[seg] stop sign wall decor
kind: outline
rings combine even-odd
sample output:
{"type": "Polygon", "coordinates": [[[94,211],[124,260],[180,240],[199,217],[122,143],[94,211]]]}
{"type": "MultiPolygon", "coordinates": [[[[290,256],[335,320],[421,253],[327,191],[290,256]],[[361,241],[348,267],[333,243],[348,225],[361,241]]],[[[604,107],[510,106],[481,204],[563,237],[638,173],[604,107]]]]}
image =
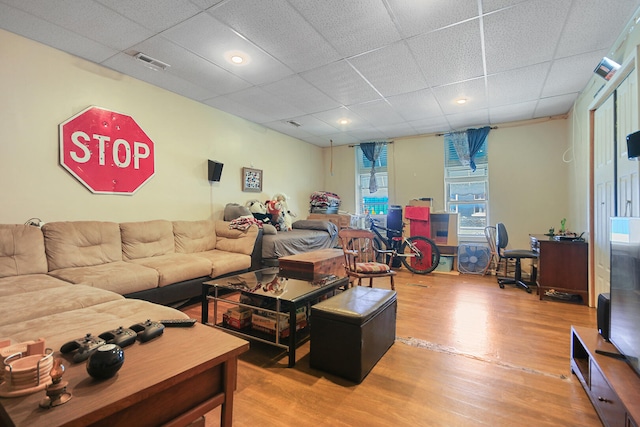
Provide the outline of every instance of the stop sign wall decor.
{"type": "Polygon", "coordinates": [[[72,117],[60,124],[60,164],[73,175],[93,193],[118,194],[132,194],[151,178],[155,174],[154,144],[132,117],[98,107],[92,106],[72,117]]]}

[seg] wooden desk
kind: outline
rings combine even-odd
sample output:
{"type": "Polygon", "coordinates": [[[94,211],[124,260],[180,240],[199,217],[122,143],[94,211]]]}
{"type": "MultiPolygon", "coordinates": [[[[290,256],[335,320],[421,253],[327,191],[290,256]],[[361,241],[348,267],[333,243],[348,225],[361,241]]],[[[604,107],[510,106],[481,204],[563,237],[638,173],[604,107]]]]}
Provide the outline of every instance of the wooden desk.
{"type": "Polygon", "coordinates": [[[87,375],[85,363],[72,364],[70,356],[65,356],[67,370],[62,378],[70,383],[67,388],[73,395],[70,401],[60,406],[48,409],[39,408],[38,403],[46,396],[44,391],[17,398],[0,398],[0,425],[5,426],[129,426],[188,425],[216,407],[222,405],[220,426],[232,426],[233,395],[236,385],[238,356],[249,349],[249,343],[244,340],[197,323],[193,328],[167,328],[162,336],[143,344],[138,342],[125,348],[125,363],[115,377],[100,382],[87,375]]]}
{"type": "Polygon", "coordinates": [[[540,299],[546,299],[545,292],[552,289],[560,292],[578,295],[582,298],[582,304],[588,304],[588,246],[586,242],[558,241],[544,235],[530,235],[532,250],[539,252],[538,267],[538,283],[540,290],[540,299]]]}

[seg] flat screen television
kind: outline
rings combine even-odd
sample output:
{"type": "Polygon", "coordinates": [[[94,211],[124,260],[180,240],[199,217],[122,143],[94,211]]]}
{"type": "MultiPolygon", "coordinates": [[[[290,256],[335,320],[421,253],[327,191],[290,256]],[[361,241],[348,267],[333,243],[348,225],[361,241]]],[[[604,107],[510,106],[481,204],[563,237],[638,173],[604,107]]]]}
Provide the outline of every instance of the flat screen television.
{"type": "Polygon", "coordinates": [[[640,218],[620,217],[613,217],[611,221],[611,242],[610,309],[610,325],[609,338],[618,351],[623,355],[631,367],[640,375],[640,218]]]}

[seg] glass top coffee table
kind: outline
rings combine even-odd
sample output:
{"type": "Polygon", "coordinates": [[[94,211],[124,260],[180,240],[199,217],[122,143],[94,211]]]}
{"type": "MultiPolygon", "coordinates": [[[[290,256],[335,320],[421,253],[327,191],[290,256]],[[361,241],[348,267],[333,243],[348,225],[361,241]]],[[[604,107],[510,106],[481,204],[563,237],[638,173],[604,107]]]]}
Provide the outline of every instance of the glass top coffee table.
{"type": "Polygon", "coordinates": [[[322,299],[334,295],[337,289],[349,285],[346,277],[340,278],[334,275],[315,275],[311,280],[303,280],[290,277],[276,267],[249,272],[233,276],[214,279],[203,283],[202,292],[202,323],[222,329],[235,335],[287,349],[289,358],[288,367],[295,366],[295,348],[309,338],[309,322],[310,306],[322,299]],[[218,315],[218,305],[221,301],[231,308],[226,311],[220,323],[218,315]],[[213,301],[213,322],[209,322],[209,301],[213,301]]]}

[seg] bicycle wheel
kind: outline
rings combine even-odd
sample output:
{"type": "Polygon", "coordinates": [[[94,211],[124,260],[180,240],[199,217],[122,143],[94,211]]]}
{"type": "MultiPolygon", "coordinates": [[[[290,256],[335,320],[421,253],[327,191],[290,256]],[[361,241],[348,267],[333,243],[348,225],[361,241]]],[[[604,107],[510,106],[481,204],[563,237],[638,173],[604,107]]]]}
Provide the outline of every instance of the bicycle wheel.
{"type": "Polygon", "coordinates": [[[411,272],[419,274],[426,274],[431,272],[438,266],[440,258],[440,253],[438,248],[432,240],[422,236],[413,236],[408,238],[402,244],[400,252],[402,254],[411,255],[415,254],[415,256],[405,257],[401,257],[403,265],[411,272]]]}

